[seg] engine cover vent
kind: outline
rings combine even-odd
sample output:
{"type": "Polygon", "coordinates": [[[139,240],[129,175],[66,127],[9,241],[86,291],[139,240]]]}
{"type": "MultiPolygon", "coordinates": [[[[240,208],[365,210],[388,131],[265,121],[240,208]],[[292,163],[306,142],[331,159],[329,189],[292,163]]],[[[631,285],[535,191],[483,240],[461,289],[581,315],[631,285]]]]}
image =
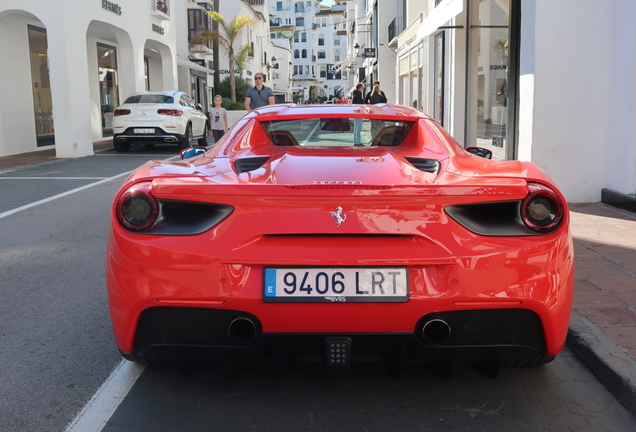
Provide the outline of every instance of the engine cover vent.
{"type": "Polygon", "coordinates": [[[434,159],[419,158],[411,157],[404,158],[417,169],[423,171],[435,174],[438,174],[440,167],[440,162],[434,159]]]}
{"type": "Polygon", "coordinates": [[[269,155],[264,157],[259,157],[247,158],[239,159],[235,161],[235,168],[238,174],[251,171],[258,169],[270,159],[269,155]]]}

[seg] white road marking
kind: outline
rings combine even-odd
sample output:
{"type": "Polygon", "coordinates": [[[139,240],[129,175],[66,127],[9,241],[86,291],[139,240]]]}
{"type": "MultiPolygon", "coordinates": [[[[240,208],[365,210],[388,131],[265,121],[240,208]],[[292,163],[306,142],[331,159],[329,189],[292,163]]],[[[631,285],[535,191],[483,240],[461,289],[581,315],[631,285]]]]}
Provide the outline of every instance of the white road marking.
{"type": "MultiPolygon", "coordinates": [[[[102,179],[102,180],[67,191],[41,200],[10,210],[0,214],[0,219],[4,218],[24,210],[26,210],[45,203],[64,197],[90,188],[130,174],[135,170],[131,170],[117,175],[102,179]]],[[[176,160],[180,156],[176,156],[165,160],[167,161],[176,160]]],[[[25,177],[20,177],[18,178],[22,179],[25,177]]]]}
{"type": "Polygon", "coordinates": [[[146,366],[124,360],[122,360],[115,368],[111,374],[77,415],[65,428],[64,432],[98,432],[102,430],[117,408],[126,396],[136,381],[144,370],[146,366]]]}
{"type": "Polygon", "coordinates": [[[107,177],[8,177],[0,176],[0,180],[97,180],[104,179],[107,177]]]}
{"type": "Polygon", "coordinates": [[[134,171],[129,171],[86,185],[40,200],[5,212],[0,214],[0,219],[1,219],[14,214],[54,200],[91,188],[121,177],[126,176],[134,171]]]}

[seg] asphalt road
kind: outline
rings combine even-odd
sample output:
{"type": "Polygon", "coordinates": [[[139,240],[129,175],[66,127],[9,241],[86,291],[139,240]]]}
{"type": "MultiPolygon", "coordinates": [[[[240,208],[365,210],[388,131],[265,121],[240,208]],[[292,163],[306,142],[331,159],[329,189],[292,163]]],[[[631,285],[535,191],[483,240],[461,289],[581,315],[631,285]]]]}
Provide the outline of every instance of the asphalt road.
{"type": "MultiPolygon", "coordinates": [[[[447,382],[409,364],[401,381],[394,381],[377,365],[359,365],[347,376],[326,376],[319,365],[297,363],[285,378],[279,379],[270,365],[255,365],[237,374],[210,364],[185,377],[172,368],[146,367],[116,410],[105,418],[103,431],[398,431],[635,431],[636,421],[567,350],[553,362],[540,368],[504,368],[497,379],[489,379],[467,367],[458,367],[447,382]]],[[[63,431],[106,381],[117,387],[120,382],[109,378],[122,360],[113,342],[107,308],[104,277],[104,250],[112,198],[128,172],[146,160],[176,156],[175,149],[140,148],[124,156],[107,151],[91,157],[53,162],[0,173],[0,359],[0,431],[63,431]]]]}

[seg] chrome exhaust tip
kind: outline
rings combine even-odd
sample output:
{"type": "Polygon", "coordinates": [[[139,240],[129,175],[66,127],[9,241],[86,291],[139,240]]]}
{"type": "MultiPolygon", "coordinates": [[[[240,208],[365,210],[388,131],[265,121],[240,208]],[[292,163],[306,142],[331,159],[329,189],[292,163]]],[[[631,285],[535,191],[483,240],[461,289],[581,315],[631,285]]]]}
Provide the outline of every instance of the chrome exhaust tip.
{"type": "Polygon", "coordinates": [[[425,322],[422,328],[421,333],[423,340],[428,344],[436,346],[444,345],[449,339],[451,335],[451,329],[448,323],[443,318],[434,318],[425,322]]]}
{"type": "Polygon", "coordinates": [[[246,344],[252,342],[256,339],[258,331],[257,325],[251,318],[243,316],[239,316],[232,319],[228,326],[228,335],[231,340],[236,343],[246,344]]]}

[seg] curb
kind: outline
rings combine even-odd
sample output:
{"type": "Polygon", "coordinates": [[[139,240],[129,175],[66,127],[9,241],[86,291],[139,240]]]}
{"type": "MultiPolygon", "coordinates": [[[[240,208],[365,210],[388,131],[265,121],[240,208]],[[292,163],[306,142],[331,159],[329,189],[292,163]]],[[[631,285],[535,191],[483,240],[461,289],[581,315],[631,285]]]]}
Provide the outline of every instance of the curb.
{"type": "Polygon", "coordinates": [[[617,400],[636,417],[636,361],[631,358],[593,324],[574,310],[571,316],[566,344],[577,357],[614,396],[617,400]]]}

